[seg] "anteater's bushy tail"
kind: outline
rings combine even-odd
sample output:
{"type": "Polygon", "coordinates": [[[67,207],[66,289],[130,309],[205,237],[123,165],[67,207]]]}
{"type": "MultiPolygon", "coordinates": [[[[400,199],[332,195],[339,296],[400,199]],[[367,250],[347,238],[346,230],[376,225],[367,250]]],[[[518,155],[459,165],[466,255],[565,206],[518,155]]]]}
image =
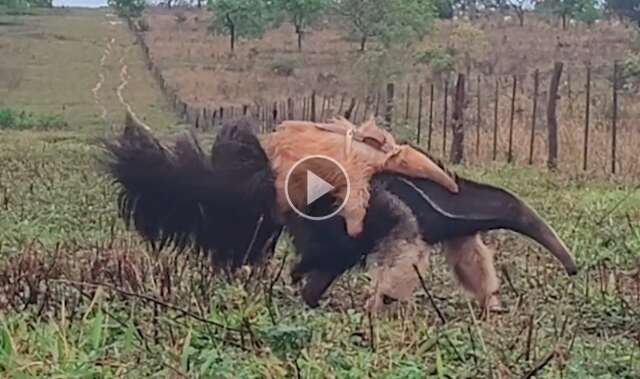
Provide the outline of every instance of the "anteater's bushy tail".
{"type": "Polygon", "coordinates": [[[118,207],[120,216],[158,251],[168,246],[180,251],[191,249],[208,254],[217,269],[235,269],[242,265],[259,263],[272,252],[281,228],[276,221],[274,179],[267,157],[251,127],[250,120],[241,119],[224,126],[218,134],[213,146],[211,156],[205,153],[193,135],[186,132],[178,138],[172,147],[165,146],[156,139],[147,128],[128,116],[125,129],[120,138],[102,142],[107,154],[102,163],[118,187],[118,207]]]}

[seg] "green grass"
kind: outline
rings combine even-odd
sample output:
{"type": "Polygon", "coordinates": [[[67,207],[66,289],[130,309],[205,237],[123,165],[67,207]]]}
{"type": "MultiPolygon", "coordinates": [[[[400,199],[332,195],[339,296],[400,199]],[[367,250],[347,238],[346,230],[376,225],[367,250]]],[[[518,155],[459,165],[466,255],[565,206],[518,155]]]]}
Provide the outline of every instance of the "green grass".
{"type": "Polygon", "coordinates": [[[474,324],[468,303],[448,273],[443,258],[435,255],[427,282],[448,322],[442,326],[421,290],[416,293],[414,304],[398,316],[387,316],[377,322],[378,343],[374,352],[369,345],[369,327],[363,309],[368,278],[358,271],[348,275],[337,284],[328,303],[315,310],[306,309],[285,274],[274,286],[270,308],[266,290],[284,254],[293,252],[285,240],[270,270],[247,284],[241,279],[230,283],[221,277],[211,277],[200,261],[164,254],[157,260],[136,237],[124,229],[115,212],[115,199],[108,183],[97,174],[92,158],[98,153],[87,137],[74,132],[3,132],[0,147],[0,159],[6,163],[1,173],[0,266],[0,304],[5,310],[0,317],[0,370],[6,377],[206,377],[251,378],[292,376],[299,369],[303,378],[376,376],[381,378],[430,377],[488,377],[489,370],[507,377],[520,376],[555,347],[559,353],[538,377],[597,378],[636,378],[640,373],[638,298],[633,278],[640,248],[640,194],[627,183],[548,174],[537,170],[504,166],[456,168],[462,174],[507,187],[529,201],[556,229],[574,251],[582,272],[574,279],[567,278],[546,251],[512,233],[500,232],[489,235],[491,245],[498,248],[498,267],[507,270],[513,289],[501,272],[501,298],[511,311],[474,324]],[[140,299],[140,295],[151,296],[227,327],[226,331],[174,310],[140,299]],[[528,361],[525,357],[527,332],[532,315],[535,323],[528,361]],[[109,285],[100,289],[76,282],[95,282],[109,285]],[[110,287],[137,294],[125,295],[110,287]]]}
{"type": "MultiPolygon", "coordinates": [[[[71,126],[64,130],[0,130],[0,377],[5,378],[278,378],[299,376],[305,378],[438,378],[521,377],[553,350],[553,358],[539,373],[537,378],[640,378],[640,307],[638,270],[640,245],[640,193],[635,183],[614,179],[596,179],[567,173],[551,174],[532,168],[497,165],[453,168],[464,175],[506,187],[528,201],[553,226],[572,249],[581,269],[577,277],[568,278],[550,254],[531,242],[510,232],[494,232],[485,238],[498,251],[497,260],[501,282],[500,298],[509,312],[477,321],[478,306],[468,302],[448,271],[442,256],[435,254],[425,280],[447,322],[443,324],[421,290],[417,291],[411,305],[376,321],[374,328],[377,339],[372,349],[369,323],[364,312],[368,277],[358,270],[343,277],[331,290],[329,298],[316,310],[307,309],[286,275],[293,253],[290,243],[284,238],[270,267],[248,279],[248,272],[233,281],[209,273],[207,262],[189,256],[155,255],[116,217],[115,198],[110,183],[96,172],[94,137],[110,133],[109,122],[119,123],[123,113],[114,93],[119,81],[117,65],[111,63],[104,98],[111,113],[105,123],[90,94],[98,72],[89,63],[100,59],[101,50],[86,41],[85,57],[74,51],[85,42],[67,42],[70,56],[52,50],[37,60],[38,64],[18,65],[26,71],[19,86],[10,90],[2,105],[47,114],[67,104],[64,116],[71,126]],[[78,82],[54,93],[48,86],[62,86],[57,75],[39,76],[45,70],[76,78],[78,82]],[[270,290],[285,256],[285,270],[270,290]]],[[[86,28],[74,38],[103,44],[107,30],[116,30],[125,42],[126,30],[102,28],[103,11],[74,11],[55,17],[39,15],[21,19],[31,32],[12,30],[9,38],[0,28],[0,53],[7,42],[33,52],[46,47],[33,33],[86,28]]],[[[139,68],[140,77],[132,80],[127,94],[135,109],[164,134],[173,132],[174,117],[167,112],[150,78],[145,73],[136,49],[128,49],[132,73],[139,68]]]]}
{"type": "Polygon", "coordinates": [[[55,10],[39,10],[32,16],[10,16],[0,14],[0,107],[10,107],[39,114],[59,114],[76,130],[98,129],[120,122],[124,114],[115,91],[121,82],[120,71],[123,62],[128,65],[129,83],[124,91],[125,98],[130,102],[134,110],[148,123],[162,127],[175,124],[176,118],[168,112],[168,105],[157,89],[142,59],[142,53],[122,20],[107,16],[107,10],[67,9],[55,10]],[[104,83],[98,93],[108,112],[106,119],[101,118],[102,110],[95,102],[92,91],[99,79],[99,73],[104,75],[104,83]],[[108,44],[113,39],[111,49],[101,69],[100,63],[108,44]]]}

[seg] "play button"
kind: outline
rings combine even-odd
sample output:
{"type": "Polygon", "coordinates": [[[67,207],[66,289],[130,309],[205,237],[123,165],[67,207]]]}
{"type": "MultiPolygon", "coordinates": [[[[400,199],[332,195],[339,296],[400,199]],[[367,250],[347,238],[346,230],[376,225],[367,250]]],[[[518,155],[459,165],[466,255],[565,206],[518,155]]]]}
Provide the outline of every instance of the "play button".
{"type": "Polygon", "coordinates": [[[319,155],[311,155],[296,162],[288,172],[285,181],[285,193],[289,206],[299,215],[310,220],[322,220],[330,218],[340,212],[344,206],[349,196],[350,183],[345,169],[334,159],[319,155]]]}
{"type": "Polygon", "coordinates": [[[315,174],[311,171],[307,171],[307,197],[306,204],[309,205],[311,204],[321,197],[333,190],[335,187],[324,180],[315,174]]]}

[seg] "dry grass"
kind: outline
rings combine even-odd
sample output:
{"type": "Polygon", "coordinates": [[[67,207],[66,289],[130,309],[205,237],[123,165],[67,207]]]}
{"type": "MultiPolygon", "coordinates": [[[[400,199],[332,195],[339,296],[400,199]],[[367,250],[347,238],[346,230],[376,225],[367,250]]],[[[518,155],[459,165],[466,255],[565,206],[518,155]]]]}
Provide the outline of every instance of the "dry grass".
{"type": "MultiPolygon", "coordinates": [[[[209,35],[207,31],[208,15],[207,11],[181,10],[188,20],[178,24],[172,10],[151,8],[144,13],[150,29],[146,37],[154,61],[163,69],[163,73],[172,88],[176,89],[186,102],[201,106],[251,104],[255,101],[273,101],[308,94],[312,88],[326,94],[346,93],[363,97],[367,85],[355,65],[361,56],[355,43],[349,41],[347,35],[329,22],[323,23],[305,38],[302,54],[297,51],[293,31],[289,25],[270,31],[260,40],[241,41],[234,55],[229,54],[227,37],[209,35]],[[273,71],[272,66],[284,62],[291,63],[296,67],[294,75],[284,78],[273,71]]],[[[514,22],[499,22],[498,18],[478,21],[475,26],[483,31],[486,45],[472,57],[477,63],[477,72],[489,75],[490,67],[494,74],[506,75],[530,73],[535,69],[550,69],[553,61],[561,59],[571,66],[581,65],[590,60],[597,66],[608,64],[623,55],[633,33],[622,25],[600,24],[588,29],[583,25],[574,26],[569,30],[563,31],[531,15],[524,29],[519,27],[514,22]]],[[[458,24],[450,21],[437,22],[434,33],[414,50],[419,51],[435,46],[447,46],[453,43],[450,37],[458,24]]],[[[406,82],[421,83],[431,76],[429,67],[404,62],[400,76],[406,82]]]]}
{"type": "MultiPolygon", "coordinates": [[[[294,36],[289,25],[268,32],[261,40],[242,41],[233,55],[229,53],[226,37],[207,35],[207,11],[181,10],[187,20],[177,24],[175,12],[158,8],[146,10],[145,17],[150,29],[144,36],[153,61],[160,69],[169,90],[195,110],[208,109],[209,116],[220,106],[237,113],[241,105],[250,105],[249,111],[262,113],[290,97],[294,99],[294,118],[304,118],[302,111],[310,107],[304,104],[312,89],[318,91],[317,111],[323,119],[346,109],[353,96],[357,101],[354,118],[356,122],[363,120],[365,109],[372,113],[378,103],[381,112],[385,101],[382,89],[388,80],[396,83],[394,121],[396,134],[413,140],[417,133],[418,105],[418,86],[423,85],[422,143],[426,143],[429,102],[429,84],[435,83],[434,111],[432,117],[433,139],[432,152],[442,155],[443,105],[443,77],[433,77],[429,66],[412,64],[414,56],[402,52],[391,66],[368,74],[361,72],[372,65],[363,63],[372,55],[356,52],[357,46],[330,22],[323,22],[306,38],[302,54],[296,50],[294,36]],[[293,75],[285,76],[277,72],[281,66],[294,69],[293,75]],[[397,75],[389,76],[380,73],[397,71],[397,75]],[[407,99],[409,100],[409,115],[405,118],[407,99]],[[412,87],[407,98],[407,84],[412,87]]],[[[562,60],[565,64],[560,90],[559,115],[560,168],[576,173],[582,169],[586,62],[592,65],[591,127],[589,149],[589,173],[602,175],[611,173],[611,78],[613,60],[623,57],[634,37],[634,30],[616,22],[602,22],[590,28],[582,24],[571,25],[568,31],[562,31],[553,21],[529,14],[524,28],[519,27],[516,20],[506,21],[496,16],[477,20],[472,24],[449,21],[438,22],[431,36],[414,49],[418,52],[435,47],[455,46],[471,53],[471,70],[467,74],[467,98],[465,113],[467,162],[492,160],[495,87],[496,80],[500,81],[498,124],[498,161],[504,161],[507,154],[511,107],[511,83],[514,75],[518,80],[515,105],[513,145],[514,162],[528,162],[533,91],[533,71],[540,69],[540,81],[534,163],[542,166],[546,161],[546,114],[547,94],[553,61],[562,60]],[[478,86],[480,91],[481,145],[476,153],[476,139],[478,86]],[[480,36],[471,44],[463,44],[457,36],[470,30],[480,36]]],[[[636,89],[621,90],[618,114],[617,174],[636,175],[640,169],[634,148],[640,140],[640,133],[633,123],[640,115],[636,89]]],[[[468,71],[461,56],[456,65],[460,72],[468,71]]],[[[449,95],[453,92],[453,77],[449,77],[449,95]]],[[[451,118],[451,103],[447,114],[451,118]]]]}

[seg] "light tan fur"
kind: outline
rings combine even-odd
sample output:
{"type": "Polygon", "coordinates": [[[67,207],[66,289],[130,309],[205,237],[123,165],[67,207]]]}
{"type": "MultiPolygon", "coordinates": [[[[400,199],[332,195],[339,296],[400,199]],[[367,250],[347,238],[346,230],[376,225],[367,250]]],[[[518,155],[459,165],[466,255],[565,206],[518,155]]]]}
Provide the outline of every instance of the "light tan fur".
{"type": "Polygon", "coordinates": [[[447,241],[443,243],[444,251],[448,262],[454,274],[463,288],[474,296],[481,306],[485,311],[496,310],[500,307],[499,302],[495,294],[498,290],[499,283],[494,264],[494,251],[484,244],[479,234],[471,236],[459,238],[447,241]]]}
{"type": "Polygon", "coordinates": [[[386,192],[381,195],[386,197],[390,203],[394,204],[392,208],[400,221],[384,239],[378,244],[368,259],[369,263],[369,274],[371,278],[371,294],[367,304],[368,311],[375,314],[385,307],[385,298],[403,303],[409,301],[419,283],[419,279],[415,272],[414,265],[418,267],[420,273],[424,276],[427,266],[431,248],[422,239],[416,219],[410,209],[394,195],[386,192]]]}
{"type": "MultiPolygon", "coordinates": [[[[276,188],[279,207],[285,214],[289,209],[284,188],[287,174],[296,162],[311,155],[323,155],[334,159],[346,170],[350,183],[350,193],[341,214],[346,220],[348,234],[353,237],[362,231],[362,225],[369,201],[369,181],[374,173],[384,170],[434,180],[455,193],[459,189],[452,178],[425,155],[408,145],[396,145],[391,153],[386,153],[365,143],[353,141],[350,149],[345,148],[345,134],[329,132],[320,128],[314,123],[302,121],[284,121],[274,132],[263,137],[261,142],[271,162],[272,167],[276,175],[276,188]]],[[[336,186],[336,198],[339,203],[347,197],[346,183],[332,182],[338,173],[332,169],[325,170],[314,173],[336,186]]],[[[290,193],[304,194],[306,190],[306,183],[298,181],[291,184],[290,193]]],[[[303,198],[291,199],[299,210],[304,207],[303,198]]],[[[344,125],[345,120],[338,121],[336,128],[349,127],[344,125]]]]}

